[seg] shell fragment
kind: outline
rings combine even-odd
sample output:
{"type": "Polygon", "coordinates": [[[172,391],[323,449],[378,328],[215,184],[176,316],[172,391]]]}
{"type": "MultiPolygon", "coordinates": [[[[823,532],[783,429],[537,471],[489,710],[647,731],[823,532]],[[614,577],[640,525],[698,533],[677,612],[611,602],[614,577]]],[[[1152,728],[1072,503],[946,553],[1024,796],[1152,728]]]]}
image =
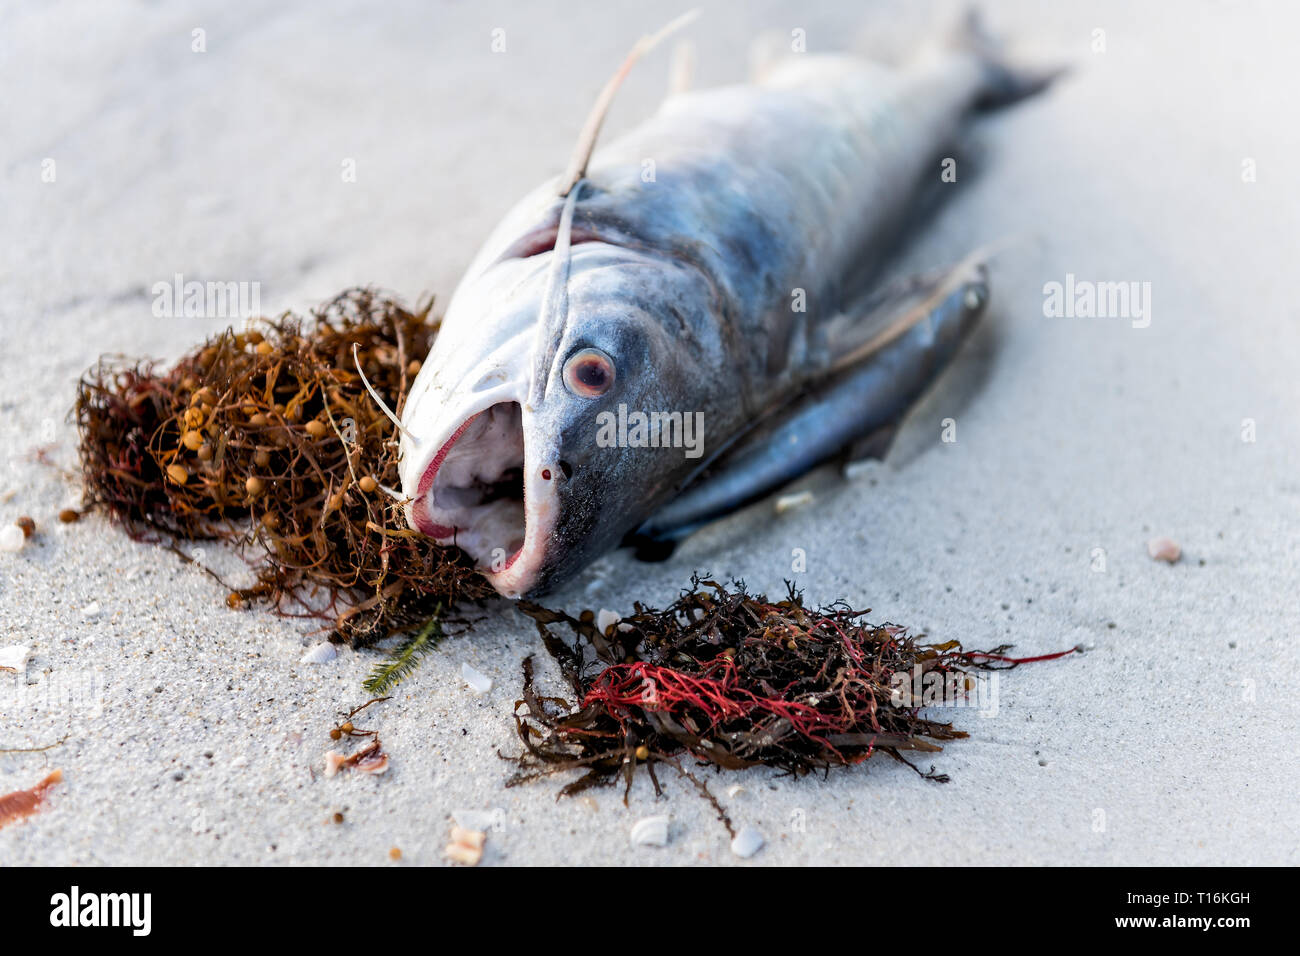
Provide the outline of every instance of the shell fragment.
{"type": "Polygon", "coordinates": [[[20,645],[14,645],[0,648],[0,672],[6,672],[17,673],[23,671],[31,653],[31,647],[20,645]]]}
{"type": "Polygon", "coordinates": [[[307,664],[317,664],[329,662],[337,657],[337,650],[334,644],[328,641],[322,641],[309,648],[300,659],[300,663],[307,664]]]}
{"type": "Polygon", "coordinates": [[[644,818],[636,822],[631,829],[630,838],[633,845],[644,846],[666,846],[668,842],[668,831],[669,817],[664,814],[644,818]]]}
{"type": "Polygon", "coordinates": [[[492,689],[493,685],[492,679],[467,663],[462,663],[461,672],[462,678],[473,692],[480,695],[487,693],[492,689]]]}
{"type": "Polygon", "coordinates": [[[444,853],[452,862],[470,866],[477,865],[481,860],[486,837],[485,832],[467,829],[459,826],[452,826],[450,834],[450,841],[445,848],[444,853]]]}

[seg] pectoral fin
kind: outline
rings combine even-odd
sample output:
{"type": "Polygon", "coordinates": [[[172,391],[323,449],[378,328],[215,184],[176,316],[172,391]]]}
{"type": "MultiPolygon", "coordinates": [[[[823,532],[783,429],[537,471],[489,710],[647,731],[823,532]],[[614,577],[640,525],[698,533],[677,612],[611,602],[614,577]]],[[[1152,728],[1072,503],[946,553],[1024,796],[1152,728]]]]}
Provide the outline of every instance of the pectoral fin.
{"type": "Polygon", "coordinates": [[[988,303],[987,272],[981,260],[971,257],[950,270],[901,282],[872,297],[857,314],[847,313],[827,324],[827,354],[836,357],[827,363],[825,375],[791,401],[774,410],[688,483],[684,490],[629,536],[635,545],[679,540],[699,527],[760,498],[845,450],[882,456],[906,414],[950,360],[988,303]]]}

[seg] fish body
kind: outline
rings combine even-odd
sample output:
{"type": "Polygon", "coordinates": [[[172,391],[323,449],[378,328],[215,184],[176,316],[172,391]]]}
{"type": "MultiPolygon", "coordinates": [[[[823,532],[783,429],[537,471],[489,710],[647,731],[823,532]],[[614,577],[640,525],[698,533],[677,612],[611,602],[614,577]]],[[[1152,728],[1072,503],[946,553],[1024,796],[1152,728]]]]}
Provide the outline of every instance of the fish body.
{"type": "MultiPolygon", "coordinates": [[[[744,461],[755,426],[804,401],[801,421],[809,421],[805,397],[835,377],[870,366],[885,351],[908,355],[941,342],[947,355],[980,310],[957,310],[951,322],[917,339],[915,317],[891,333],[890,315],[862,310],[870,281],[896,241],[922,179],[938,176],[938,160],[969,113],[988,100],[1015,98],[1029,87],[969,44],[952,46],[900,71],[848,56],[795,56],[757,84],[673,95],[650,120],[594,155],[587,174],[565,198],[551,180],[517,203],[479,251],[450,302],[439,336],[404,405],[402,477],[411,525],[476,557],[499,592],[514,598],[556,585],[608,549],[728,456],[744,461]],[[623,448],[599,440],[612,415],[627,409],[660,416],[670,440],[623,448]],[[703,423],[703,449],[673,448],[675,414],[703,423]]],[[[838,415],[857,416],[841,395],[838,415]]],[[[869,394],[888,393],[888,379],[869,394]]]]}

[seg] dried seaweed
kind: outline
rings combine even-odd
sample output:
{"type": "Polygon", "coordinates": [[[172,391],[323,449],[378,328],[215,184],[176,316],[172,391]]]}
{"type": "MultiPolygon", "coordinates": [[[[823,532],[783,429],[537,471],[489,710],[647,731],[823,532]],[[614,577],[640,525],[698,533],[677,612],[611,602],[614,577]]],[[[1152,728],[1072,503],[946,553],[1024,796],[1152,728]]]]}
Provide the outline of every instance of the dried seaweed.
{"type": "Polygon", "coordinates": [[[1039,658],[1008,658],[1006,645],[989,651],[964,651],[958,643],[920,644],[899,627],[864,623],[869,610],[857,611],[842,602],[811,610],[792,586],[785,600],[773,602],[736,584],[731,587],[697,577],[673,604],[661,611],[637,606],[635,614],[600,632],[590,611],[578,618],[522,602],[576,698],[576,704],[536,692],[532,657],[524,661],[523,694],[514,707],[517,730],[525,748],[510,786],[560,771],[581,770],[584,774],[561,789],[561,796],[623,780],[626,796],[638,768],[645,767],[658,795],[657,762],[680,768],[685,757],[728,771],[765,764],[795,775],[858,764],[883,751],[935,782],[947,782],[947,776],[922,770],[903,756],[903,752],[934,753],[943,742],[968,736],[950,724],[921,717],[921,707],[898,693],[899,682],[935,672],[967,689],[974,670],[1006,669],[1026,662],[1063,656],[1071,651],[1039,658]],[[565,624],[579,639],[571,646],[551,629],[565,624]]]}
{"type": "Polygon", "coordinates": [[[352,355],[355,347],[366,376],[387,404],[397,409],[436,332],[428,304],[412,312],[368,289],[353,289],[325,304],[306,320],[289,313],[213,337],[165,372],[150,363],[105,358],[80,381],[75,409],[87,507],[103,508],[137,538],[229,541],[238,544],[257,570],[257,584],[229,595],[233,607],[251,599],[264,599],[281,611],[320,617],[330,622],[334,639],[364,645],[427,622],[437,608],[487,597],[492,591],[461,551],[442,547],[407,526],[391,488],[399,485],[397,446],[391,423],[366,395],[352,355]]]}

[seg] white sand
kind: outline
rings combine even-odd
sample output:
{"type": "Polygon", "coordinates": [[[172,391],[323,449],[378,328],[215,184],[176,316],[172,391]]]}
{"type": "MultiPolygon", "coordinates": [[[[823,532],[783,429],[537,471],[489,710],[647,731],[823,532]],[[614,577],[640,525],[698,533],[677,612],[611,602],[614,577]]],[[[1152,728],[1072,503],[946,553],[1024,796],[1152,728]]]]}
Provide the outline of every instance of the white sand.
{"type": "MultiPolygon", "coordinates": [[[[795,547],[807,549],[808,572],[794,577],[818,601],[842,596],[940,639],[1040,653],[1084,643],[1087,656],[1003,674],[996,717],[951,712],[972,735],[932,761],[954,781],[940,787],[887,760],[801,782],[761,771],[711,778],[737,823],[757,826],[767,842],[749,863],[1297,863],[1298,574],[1300,331],[1294,294],[1300,203],[1294,183],[1294,12],[1280,4],[1173,4],[1138,11],[1087,4],[998,6],[993,21],[1070,53],[1079,68],[1055,93],[981,124],[981,177],[964,179],[914,258],[919,266],[948,262],[983,241],[1028,235],[997,262],[992,317],[903,433],[890,461],[847,483],[815,477],[816,501],[775,519],[767,502],[697,535],[662,566],[611,556],[555,600],[573,609],[669,600],[696,565],[779,592],[795,547]],[[1041,287],[1064,277],[1152,282],[1153,321],[1043,318],[1041,287]],[[1145,540],[1158,534],[1180,541],[1185,557],[1173,567],[1148,559],[1145,540]],[[1107,53],[1089,52],[1092,28],[1107,30],[1107,53]],[[1241,182],[1242,157],[1256,159],[1258,183],[1241,182]],[[958,442],[940,442],[940,421],[955,418],[958,442]],[[1240,440],[1244,418],[1256,421],[1257,442],[1240,440]],[[1105,572],[1090,569],[1094,548],[1106,549],[1105,572]]],[[[539,10],[530,5],[288,3],[261,17],[216,1],[175,8],[78,3],[0,9],[0,79],[7,123],[0,137],[0,455],[0,522],[32,514],[41,533],[20,555],[0,554],[0,645],[32,645],[24,677],[0,676],[0,749],[63,744],[43,754],[0,754],[0,793],[30,785],[56,766],[67,776],[45,813],[0,832],[0,863],[375,863],[439,863],[453,810],[498,811],[485,863],[736,863],[724,831],[701,800],[668,773],[669,799],[656,802],[643,780],[625,810],[616,791],[556,803],[557,780],[506,790],[521,658],[540,649],[530,623],[503,606],[432,660],[371,716],[393,758],[387,776],[322,778],[325,733],[337,713],[365,700],[359,682],[377,658],[349,651],[321,666],[296,663],[314,637],[311,624],[225,609],[221,588],[161,549],[134,544],[99,518],[60,527],[54,513],[77,500],[74,433],[65,418],[77,375],[106,350],[173,358],[225,322],[152,316],[150,286],[172,278],[261,281],[263,310],[306,307],[355,282],[446,295],[484,233],[525,188],[560,168],[593,95],[634,37],[677,11],[632,2],[539,10]],[[667,847],[631,847],[631,823],[656,812],[672,815],[667,847]],[[494,689],[477,698],[459,678],[463,661],[494,679],[494,689]],[[490,53],[492,27],[505,27],[508,53],[490,53]],[[192,28],[206,28],[207,53],[191,53],[192,28]],[[27,457],[50,441],[55,469],[27,457]],[[356,159],[357,182],[340,181],[344,159],[356,159]],[[56,182],[40,181],[45,158],[56,161],[56,182]]],[[[806,27],[813,51],[876,31],[850,5],[790,14],[778,4],[712,7],[694,31],[703,84],[741,77],[750,38],[764,28],[806,27]]],[[[663,53],[632,77],[609,125],[616,132],[652,110],[663,86],[663,53]]],[[[202,559],[237,576],[239,560],[209,545],[202,559]]]]}

